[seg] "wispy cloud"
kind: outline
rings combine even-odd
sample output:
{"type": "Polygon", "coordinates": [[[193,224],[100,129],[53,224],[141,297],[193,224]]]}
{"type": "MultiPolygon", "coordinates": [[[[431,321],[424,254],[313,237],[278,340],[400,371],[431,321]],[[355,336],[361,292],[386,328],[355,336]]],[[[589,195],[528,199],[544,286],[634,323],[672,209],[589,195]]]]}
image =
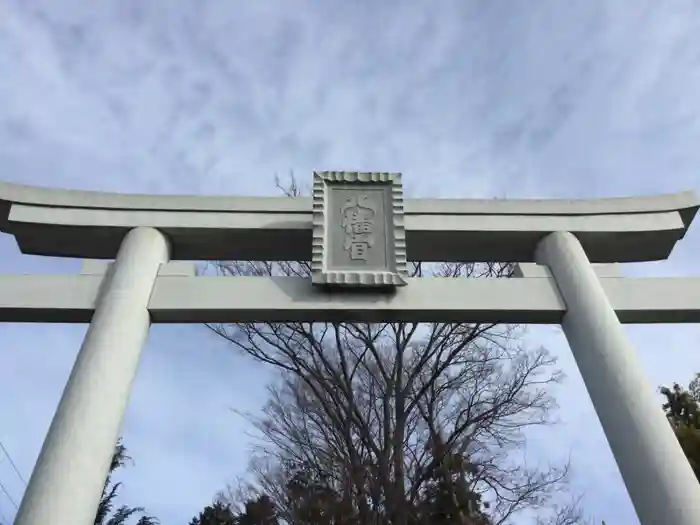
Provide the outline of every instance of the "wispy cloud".
{"type": "MultiPolygon", "coordinates": [[[[700,107],[700,8],[695,1],[540,2],[535,5],[497,0],[470,2],[200,2],[174,0],[164,5],[133,0],[99,2],[0,0],[0,178],[30,184],[130,192],[264,194],[273,192],[272,175],[293,169],[304,183],[313,169],[367,169],[404,171],[409,196],[593,197],[699,189],[700,107]]],[[[186,522],[230,476],[242,472],[247,457],[245,427],[227,408],[254,408],[264,401],[266,370],[236,355],[200,327],[156,327],[149,342],[125,424],[125,434],[137,464],[126,472],[125,498],[144,505],[167,522],[186,522]]],[[[4,325],[0,327],[0,398],[8,400],[0,414],[0,437],[28,476],[85,328],[4,325]]],[[[563,425],[538,438],[548,450],[573,454],[576,488],[585,489],[588,510],[612,523],[635,523],[635,517],[587,396],[561,334],[555,329],[533,329],[530,337],[558,352],[570,378],[559,394],[563,425]]],[[[686,379],[700,368],[697,327],[655,326],[628,330],[653,385],[686,379]]],[[[20,256],[11,239],[0,239],[0,272],[76,272],[79,263],[20,256]]],[[[668,263],[630,267],[629,274],[697,274],[700,229],[694,228],[668,263]]],[[[2,462],[0,476],[18,499],[23,488],[2,462]]],[[[12,507],[0,496],[3,512],[12,507]]]]}

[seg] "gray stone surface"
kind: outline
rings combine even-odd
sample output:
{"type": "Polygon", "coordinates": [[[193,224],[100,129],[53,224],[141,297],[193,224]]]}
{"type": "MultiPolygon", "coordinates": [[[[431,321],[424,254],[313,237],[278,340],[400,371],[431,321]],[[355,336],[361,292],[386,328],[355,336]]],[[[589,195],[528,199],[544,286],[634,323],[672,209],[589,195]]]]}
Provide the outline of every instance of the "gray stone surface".
{"type": "Polygon", "coordinates": [[[700,279],[624,279],[606,266],[596,272],[589,263],[664,259],[684,235],[699,206],[692,193],[647,198],[587,201],[418,201],[404,217],[400,178],[391,174],[327,172],[315,177],[314,200],[127,196],[40,189],[0,184],[0,230],[14,235],[24,253],[110,259],[119,251],[116,263],[87,262],[82,276],[0,276],[0,321],[41,322],[92,322],[19,510],[17,524],[42,525],[58,514],[75,523],[88,523],[94,513],[139,356],[150,322],[171,323],[293,321],[360,321],[562,323],[642,522],[655,524],[668,518],[682,525],[694,523],[696,513],[691,511],[700,491],[676,441],[656,405],[619,323],[700,322],[700,279]],[[189,262],[181,268],[165,265],[171,247],[174,259],[312,260],[314,282],[367,285],[411,283],[395,289],[343,294],[318,289],[307,278],[189,277],[189,262]],[[517,279],[404,279],[406,258],[421,261],[519,261],[517,279]],[[115,340],[127,354],[118,367],[111,366],[115,340]],[[98,421],[100,432],[73,432],[98,421]],[[635,400],[639,391],[650,393],[639,404],[635,400]],[[548,267],[526,264],[534,260],[548,267]]]}
{"type": "Polygon", "coordinates": [[[400,174],[387,173],[339,172],[314,172],[313,201],[312,283],[326,286],[357,287],[392,287],[406,285],[406,240],[403,216],[403,195],[400,174]]]}
{"type": "MultiPolygon", "coordinates": [[[[0,231],[14,235],[23,253],[86,258],[113,259],[126,232],[136,226],[156,226],[169,237],[173,247],[173,260],[214,260],[237,259],[268,260],[312,260],[312,199],[277,197],[209,197],[129,195],[29,187],[0,182],[0,231]]],[[[698,208],[698,198],[692,191],[673,195],[593,200],[506,200],[446,199],[406,200],[404,212],[408,261],[491,261],[531,262],[536,245],[545,235],[554,231],[570,231],[575,234],[592,262],[623,262],[665,259],[688,228],[698,208]]]]}
{"type": "MultiPolygon", "coordinates": [[[[38,187],[0,181],[0,225],[11,203],[41,206],[115,210],[238,212],[309,214],[312,204],[312,197],[260,197],[127,194],[38,187]]],[[[589,199],[405,199],[405,213],[409,215],[437,214],[444,215],[613,215],[623,213],[651,213],[681,210],[684,222],[689,224],[697,210],[699,203],[697,195],[692,191],[686,191],[677,194],[589,199]]]]}
{"type": "MultiPolygon", "coordinates": [[[[158,271],[158,276],[171,276],[194,277],[196,274],[196,267],[194,263],[183,261],[171,261],[173,262],[162,263],[158,271]]],[[[83,275],[105,275],[113,266],[113,261],[97,260],[88,259],[83,261],[80,273],[83,275]]]]}
{"type": "MultiPolygon", "coordinates": [[[[521,278],[533,278],[552,277],[551,271],[547,266],[534,263],[517,263],[515,267],[513,276],[521,278]]],[[[596,275],[600,278],[623,277],[622,271],[618,263],[610,264],[593,264],[591,265],[596,275]]]]}
{"type": "Polygon", "coordinates": [[[112,270],[104,279],[94,303],[94,314],[30,478],[14,521],[15,525],[45,525],[59,523],[85,525],[93,524],[128,401],[131,388],[151,322],[148,304],[159,269],[168,258],[168,241],[155,229],[141,228],[130,232],[121,246],[112,270]]]}
{"type": "MultiPolygon", "coordinates": [[[[648,525],[697,525],[700,499],[700,485],[667,419],[659,407],[657,395],[648,380],[615,310],[611,295],[604,285],[610,279],[599,279],[577,239],[569,232],[556,232],[545,238],[537,249],[536,259],[550,269],[567,308],[561,324],[576,362],[641,524],[648,525]]],[[[700,306],[700,297],[696,289],[693,301],[700,306]]],[[[661,304],[660,298],[652,297],[655,304],[661,304]]]]}
{"type": "MultiPolygon", "coordinates": [[[[158,275],[148,308],[155,323],[189,323],[251,321],[326,321],[341,320],[462,322],[469,321],[558,324],[566,310],[552,277],[509,279],[440,279],[434,278],[408,279],[409,284],[392,294],[329,294],[315,288],[305,279],[290,277],[274,278],[240,277],[235,278],[166,276],[158,275]]],[[[0,275],[0,322],[90,322],[104,275],[0,275]]],[[[700,323],[700,278],[623,278],[607,277],[601,279],[603,288],[622,323],[700,323]]]]}

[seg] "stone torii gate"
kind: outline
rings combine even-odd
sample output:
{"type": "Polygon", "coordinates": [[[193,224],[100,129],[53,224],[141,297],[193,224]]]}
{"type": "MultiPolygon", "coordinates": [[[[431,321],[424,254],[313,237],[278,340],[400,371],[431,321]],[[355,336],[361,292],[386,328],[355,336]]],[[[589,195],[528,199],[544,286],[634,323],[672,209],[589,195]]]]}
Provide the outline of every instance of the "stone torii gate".
{"type": "Polygon", "coordinates": [[[87,259],[80,275],[0,275],[0,321],[91,323],[35,466],[15,521],[16,525],[88,525],[92,524],[150,323],[286,321],[389,321],[492,322],[561,324],[642,525],[692,525],[699,522],[700,487],[657,402],[620,323],[700,322],[700,278],[622,278],[613,263],[666,259],[687,230],[700,204],[693,192],[648,197],[588,200],[515,200],[425,199],[404,201],[399,173],[322,172],[314,174],[313,197],[201,197],[130,195],[50,189],[0,183],[0,230],[14,236],[22,253],[87,259]],[[194,276],[194,260],[312,260],[313,278],[194,276]],[[516,279],[407,278],[406,261],[518,262],[516,279]]]}

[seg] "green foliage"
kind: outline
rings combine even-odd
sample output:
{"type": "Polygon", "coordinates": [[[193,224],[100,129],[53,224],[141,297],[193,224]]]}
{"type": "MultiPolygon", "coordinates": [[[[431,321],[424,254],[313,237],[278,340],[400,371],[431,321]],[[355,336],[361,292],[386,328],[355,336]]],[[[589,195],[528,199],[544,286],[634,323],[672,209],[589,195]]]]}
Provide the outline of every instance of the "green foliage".
{"type": "Polygon", "coordinates": [[[284,509],[280,509],[291,523],[295,525],[347,524],[357,522],[357,514],[352,506],[331,483],[325,476],[320,476],[312,469],[302,466],[293,470],[285,486],[284,509]]]}
{"type": "MultiPolygon", "coordinates": [[[[146,513],[144,507],[131,507],[124,505],[115,508],[115,502],[122,484],[112,482],[112,477],[116,470],[125,466],[126,462],[132,460],[128,455],[125,447],[120,439],[117,443],[115,449],[110,467],[109,474],[105,482],[102,495],[95,518],[94,525],[126,525],[133,516],[146,513]]],[[[152,516],[142,515],[135,525],[159,525],[158,520],[152,516]]]]}
{"type": "Polygon", "coordinates": [[[696,377],[689,383],[688,389],[691,395],[696,401],[700,402],[700,372],[694,376],[696,377]]]}
{"type": "Polygon", "coordinates": [[[675,383],[671,389],[665,387],[661,388],[661,392],[666,398],[666,403],[662,404],[670,423],[675,427],[686,426],[700,428],[700,412],[697,399],[693,396],[692,392],[684,389],[679,384],[675,383]]]}
{"type": "Polygon", "coordinates": [[[240,523],[234,515],[229,506],[219,502],[214,502],[213,504],[208,506],[196,517],[191,520],[189,525],[237,525],[240,523]]]}
{"type": "Polygon", "coordinates": [[[695,378],[691,381],[687,390],[676,383],[670,389],[666,387],[661,388],[661,392],[666,398],[663,408],[681,446],[698,480],[700,481],[700,374],[696,374],[695,378]]]}
{"type": "Polygon", "coordinates": [[[277,512],[275,506],[271,499],[267,495],[263,495],[246,502],[242,513],[237,516],[236,521],[237,525],[278,525],[277,512]]]}
{"type": "MultiPolygon", "coordinates": [[[[275,501],[266,494],[252,496],[243,502],[242,511],[227,521],[193,521],[189,525],[278,525],[282,523],[289,525],[354,525],[361,522],[356,499],[341,487],[335,486],[330,477],[318,472],[310,465],[287,465],[288,472],[284,473],[283,494],[275,501]]],[[[467,461],[462,455],[448,452],[445,446],[437,443],[432,453],[442,457],[433,470],[427,474],[423,490],[414,503],[404,499],[406,525],[492,525],[485,512],[489,508],[472,489],[472,477],[477,475],[477,469],[467,461]]],[[[379,524],[395,523],[395,516],[389,516],[390,508],[385,505],[384,512],[377,515],[379,524]]]]}
{"type": "Polygon", "coordinates": [[[455,523],[474,525],[490,525],[491,522],[485,512],[488,508],[488,503],[483,502],[480,495],[472,490],[472,478],[478,474],[478,468],[471,464],[464,455],[452,452],[439,438],[434,440],[432,455],[437,458],[441,458],[433,473],[429,475],[428,481],[417,510],[414,514],[418,523],[428,523],[438,525],[447,525],[455,523]]]}

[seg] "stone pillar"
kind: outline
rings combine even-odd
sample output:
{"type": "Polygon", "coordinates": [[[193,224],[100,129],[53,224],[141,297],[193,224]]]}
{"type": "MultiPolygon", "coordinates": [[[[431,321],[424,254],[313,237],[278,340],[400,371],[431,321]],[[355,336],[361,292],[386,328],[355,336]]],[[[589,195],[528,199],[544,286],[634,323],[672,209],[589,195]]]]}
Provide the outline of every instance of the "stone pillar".
{"type": "Polygon", "coordinates": [[[109,468],[141,354],[150,326],[150,316],[147,306],[160,265],[170,259],[167,239],[157,230],[150,228],[136,228],[125,236],[112,269],[106,276],[98,297],[95,312],[50,427],[17,514],[15,525],[48,525],[55,524],[92,525],[109,468]]]}
{"type": "Polygon", "coordinates": [[[543,239],[537,248],[536,259],[538,263],[548,265],[567,307],[562,326],[640,521],[642,525],[690,525],[700,523],[700,486],[661,409],[661,400],[645,376],[621,325],[581,245],[575,236],[567,232],[556,232],[543,239]]]}

